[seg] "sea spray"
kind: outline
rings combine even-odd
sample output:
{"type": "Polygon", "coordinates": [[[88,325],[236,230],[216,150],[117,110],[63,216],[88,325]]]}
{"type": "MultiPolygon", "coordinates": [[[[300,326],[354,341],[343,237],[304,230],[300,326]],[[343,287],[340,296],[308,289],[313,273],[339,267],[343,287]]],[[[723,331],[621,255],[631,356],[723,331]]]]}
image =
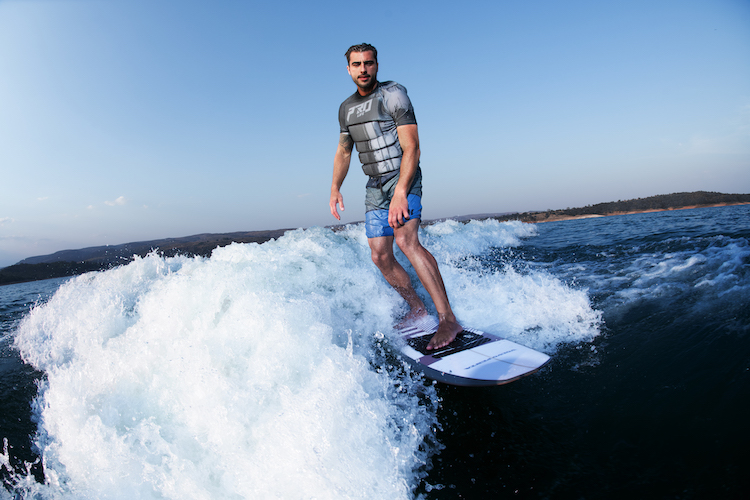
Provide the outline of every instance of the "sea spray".
{"type": "MultiPolygon", "coordinates": [[[[17,477],[16,491],[52,498],[411,498],[441,445],[434,440],[439,403],[434,386],[408,371],[389,348],[394,319],[405,311],[403,302],[373,266],[361,225],[336,232],[321,228],[294,231],[264,244],[235,244],[215,250],[210,258],[161,257],[155,253],[109,271],[84,275],[67,282],[46,304],[35,308],[21,323],[15,341],[25,360],[46,373],[35,404],[38,421],[37,445],[44,462],[45,486],[17,477]]],[[[511,268],[486,269],[478,257],[495,248],[516,246],[536,233],[530,225],[490,221],[465,224],[446,222],[428,227],[422,237],[439,262],[459,320],[551,353],[557,344],[588,341],[598,334],[599,316],[589,305],[585,291],[572,289],[543,271],[520,273],[511,268]]]]}
{"type": "Polygon", "coordinates": [[[536,225],[517,222],[499,223],[495,219],[462,224],[452,221],[428,227],[425,233],[425,244],[438,254],[444,279],[453,307],[461,321],[467,325],[504,337],[532,348],[552,354],[558,345],[590,341],[598,335],[602,320],[600,312],[592,308],[586,290],[567,285],[543,269],[535,269],[522,262],[519,267],[518,259],[498,259],[497,254],[523,245],[523,241],[537,235],[536,225]]]}

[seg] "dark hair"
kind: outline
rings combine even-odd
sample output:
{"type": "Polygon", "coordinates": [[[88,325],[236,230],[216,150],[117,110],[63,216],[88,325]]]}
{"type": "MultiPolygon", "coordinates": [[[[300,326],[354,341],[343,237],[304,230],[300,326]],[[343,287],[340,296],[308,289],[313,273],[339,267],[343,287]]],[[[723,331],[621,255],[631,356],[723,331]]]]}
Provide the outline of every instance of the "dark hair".
{"type": "Polygon", "coordinates": [[[346,52],[347,63],[350,59],[350,54],[353,52],[361,52],[372,51],[374,55],[375,61],[377,64],[377,49],[372,45],[365,43],[361,43],[363,44],[352,45],[346,52]]]}

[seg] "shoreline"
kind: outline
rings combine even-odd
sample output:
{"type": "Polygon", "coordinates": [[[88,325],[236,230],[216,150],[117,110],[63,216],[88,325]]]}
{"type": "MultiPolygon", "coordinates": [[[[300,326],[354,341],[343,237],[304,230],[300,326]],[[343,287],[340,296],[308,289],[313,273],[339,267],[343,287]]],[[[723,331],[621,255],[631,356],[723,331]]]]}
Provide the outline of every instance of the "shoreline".
{"type": "MultiPolygon", "coordinates": [[[[76,250],[63,250],[50,255],[27,258],[14,265],[0,268],[0,286],[47,279],[79,275],[86,272],[103,270],[129,262],[134,255],[143,257],[156,249],[163,256],[172,256],[177,254],[209,256],[214,248],[234,243],[262,243],[281,236],[290,229],[214,234],[203,234],[184,237],[87,248],[76,250]]],[[[680,210],[746,205],[750,205],[750,195],[724,195],[720,193],[693,192],[598,204],[580,208],[518,213],[469,215],[451,218],[464,223],[470,220],[495,220],[499,222],[518,221],[524,223],[539,223],[680,210]]],[[[423,220],[420,225],[430,225],[447,219],[437,219],[428,221],[423,220]]],[[[326,226],[335,231],[349,224],[333,226],[326,226]]]]}
{"type": "MultiPolygon", "coordinates": [[[[700,208],[709,208],[731,206],[749,205],[750,202],[738,202],[736,203],[724,203],[692,205],[677,207],[671,207],[663,209],[649,209],[625,211],[617,211],[604,214],[563,215],[558,215],[554,214],[542,219],[531,218],[528,220],[519,219],[523,222],[534,223],[556,222],[560,221],[584,219],[636,214],[685,210],[700,208]]],[[[546,214],[543,212],[535,212],[527,215],[534,216],[537,214],[546,214]]]]}

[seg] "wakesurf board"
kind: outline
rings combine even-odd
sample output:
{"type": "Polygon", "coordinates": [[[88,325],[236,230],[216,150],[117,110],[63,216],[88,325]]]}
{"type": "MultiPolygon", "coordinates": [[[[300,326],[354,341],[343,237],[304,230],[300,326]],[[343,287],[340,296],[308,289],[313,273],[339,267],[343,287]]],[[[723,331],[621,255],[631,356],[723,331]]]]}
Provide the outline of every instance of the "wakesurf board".
{"type": "Polygon", "coordinates": [[[429,350],[425,349],[437,329],[438,321],[432,316],[427,316],[398,331],[404,342],[401,352],[407,362],[430,379],[457,386],[488,386],[505,384],[536,372],[551,359],[547,355],[503,338],[470,328],[464,328],[452,343],[440,349],[429,350]]]}

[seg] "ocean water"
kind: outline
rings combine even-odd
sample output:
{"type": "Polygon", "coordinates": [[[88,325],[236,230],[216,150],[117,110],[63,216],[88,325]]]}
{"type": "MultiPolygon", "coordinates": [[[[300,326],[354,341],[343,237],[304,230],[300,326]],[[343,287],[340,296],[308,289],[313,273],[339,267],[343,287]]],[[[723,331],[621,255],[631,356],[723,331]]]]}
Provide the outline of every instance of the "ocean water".
{"type": "Polygon", "coordinates": [[[215,250],[210,258],[164,258],[153,254],[116,269],[72,278],[0,287],[0,439],[1,499],[232,499],[677,498],[749,498],[750,436],[750,205],[620,216],[539,224],[447,221],[424,228],[420,237],[438,260],[455,311],[461,322],[550,354],[553,360],[540,372],[505,386],[463,389],[434,383],[409,370],[396,354],[392,325],[405,306],[372,265],[362,225],[336,232],[323,228],[293,231],[265,244],[234,245],[215,250]]]}

